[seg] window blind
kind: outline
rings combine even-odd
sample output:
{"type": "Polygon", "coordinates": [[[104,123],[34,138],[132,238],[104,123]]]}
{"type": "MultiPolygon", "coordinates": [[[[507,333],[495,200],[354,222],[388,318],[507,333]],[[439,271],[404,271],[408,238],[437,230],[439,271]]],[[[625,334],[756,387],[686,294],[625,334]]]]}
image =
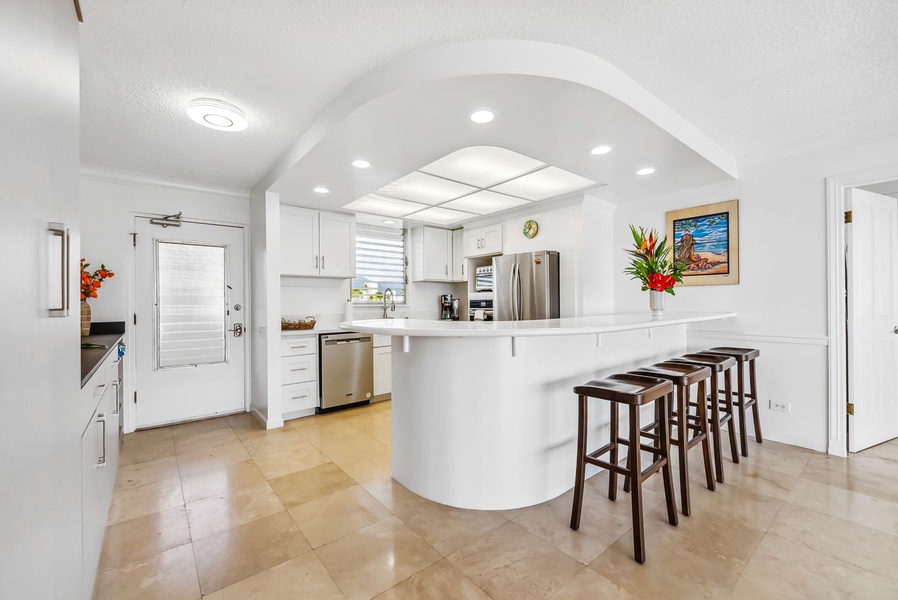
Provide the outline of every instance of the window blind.
{"type": "Polygon", "coordinates": [[[395,303],[404,303],[406,294],[405,261],[405,230],[395,229],[357,223],[356,232],[356,277],[351,281],[353,303],[379,303],[383,301],[383,293],[388,288],[393,290],[395,303]]]}

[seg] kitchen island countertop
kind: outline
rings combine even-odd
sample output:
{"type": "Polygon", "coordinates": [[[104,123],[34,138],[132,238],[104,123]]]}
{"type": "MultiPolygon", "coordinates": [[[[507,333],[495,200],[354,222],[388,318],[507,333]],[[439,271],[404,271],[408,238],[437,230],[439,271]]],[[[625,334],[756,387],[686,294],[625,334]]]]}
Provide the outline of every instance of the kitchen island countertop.
{"type": "Polygon", "coordinates": [[[369,333],[376,333],[396,336],[429,337],[524,337],[596,334],[645,329],[727,319],[738,316],[736,312],[678,312],[670,311],[659,317],[654,317],[647,312],[525,321],[460,321],[409,319],[386,319],[356,320],[339,324],[341,329],[369,333]]]}

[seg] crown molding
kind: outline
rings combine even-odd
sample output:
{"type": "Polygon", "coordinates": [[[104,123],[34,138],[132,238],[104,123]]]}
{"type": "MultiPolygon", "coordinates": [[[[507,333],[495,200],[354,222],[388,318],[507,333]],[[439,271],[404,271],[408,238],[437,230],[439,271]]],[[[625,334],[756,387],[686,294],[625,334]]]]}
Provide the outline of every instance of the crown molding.
{"type": "Polygon", "coordinates": [[[150,174],[141,172],[110,168],[96,165],[82,164],[80,168],[80,177],[83,179],[136,186],[206,194],[246,200],[250,200],[250,190],[217,185],[150,174]]]}
{"type": "Polygon", "coordinates": [[[750,153],[737,157],[737,163],[740,173],[747,170],[770,166],[780,163],[826,154],[838,150],[843,150],[898,138],[898,120],[881,123],[876,123],[862,127],[839,131],[820,139],[792,144],[780,148],[750,153]]]}

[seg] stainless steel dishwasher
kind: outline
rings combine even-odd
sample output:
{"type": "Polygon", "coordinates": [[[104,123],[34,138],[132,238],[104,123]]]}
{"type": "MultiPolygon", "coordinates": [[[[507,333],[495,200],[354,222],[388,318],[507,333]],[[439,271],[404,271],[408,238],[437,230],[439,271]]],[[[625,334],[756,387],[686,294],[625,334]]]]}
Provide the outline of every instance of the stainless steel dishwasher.
{"type": "Polygon", "coordinates": [[[321,376],[321,404],[319,412],[351,404],[366,402],[373,396],[373,335],[348,332],[336,334],[325,334],[320,336],[321,376]]]}

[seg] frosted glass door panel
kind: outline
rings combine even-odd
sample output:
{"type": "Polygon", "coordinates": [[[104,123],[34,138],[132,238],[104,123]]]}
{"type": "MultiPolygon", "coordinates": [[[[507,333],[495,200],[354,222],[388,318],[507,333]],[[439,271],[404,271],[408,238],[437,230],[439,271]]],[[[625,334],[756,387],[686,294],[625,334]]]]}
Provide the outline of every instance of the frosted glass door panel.
{"type": "Polygon", "coordinates": [[[225,247],[159,241],[157,245],[157,354],[156,369],[223,363],[227,361],[226,328],[227,284],[226,280],[227,254],[225,247]]]}

